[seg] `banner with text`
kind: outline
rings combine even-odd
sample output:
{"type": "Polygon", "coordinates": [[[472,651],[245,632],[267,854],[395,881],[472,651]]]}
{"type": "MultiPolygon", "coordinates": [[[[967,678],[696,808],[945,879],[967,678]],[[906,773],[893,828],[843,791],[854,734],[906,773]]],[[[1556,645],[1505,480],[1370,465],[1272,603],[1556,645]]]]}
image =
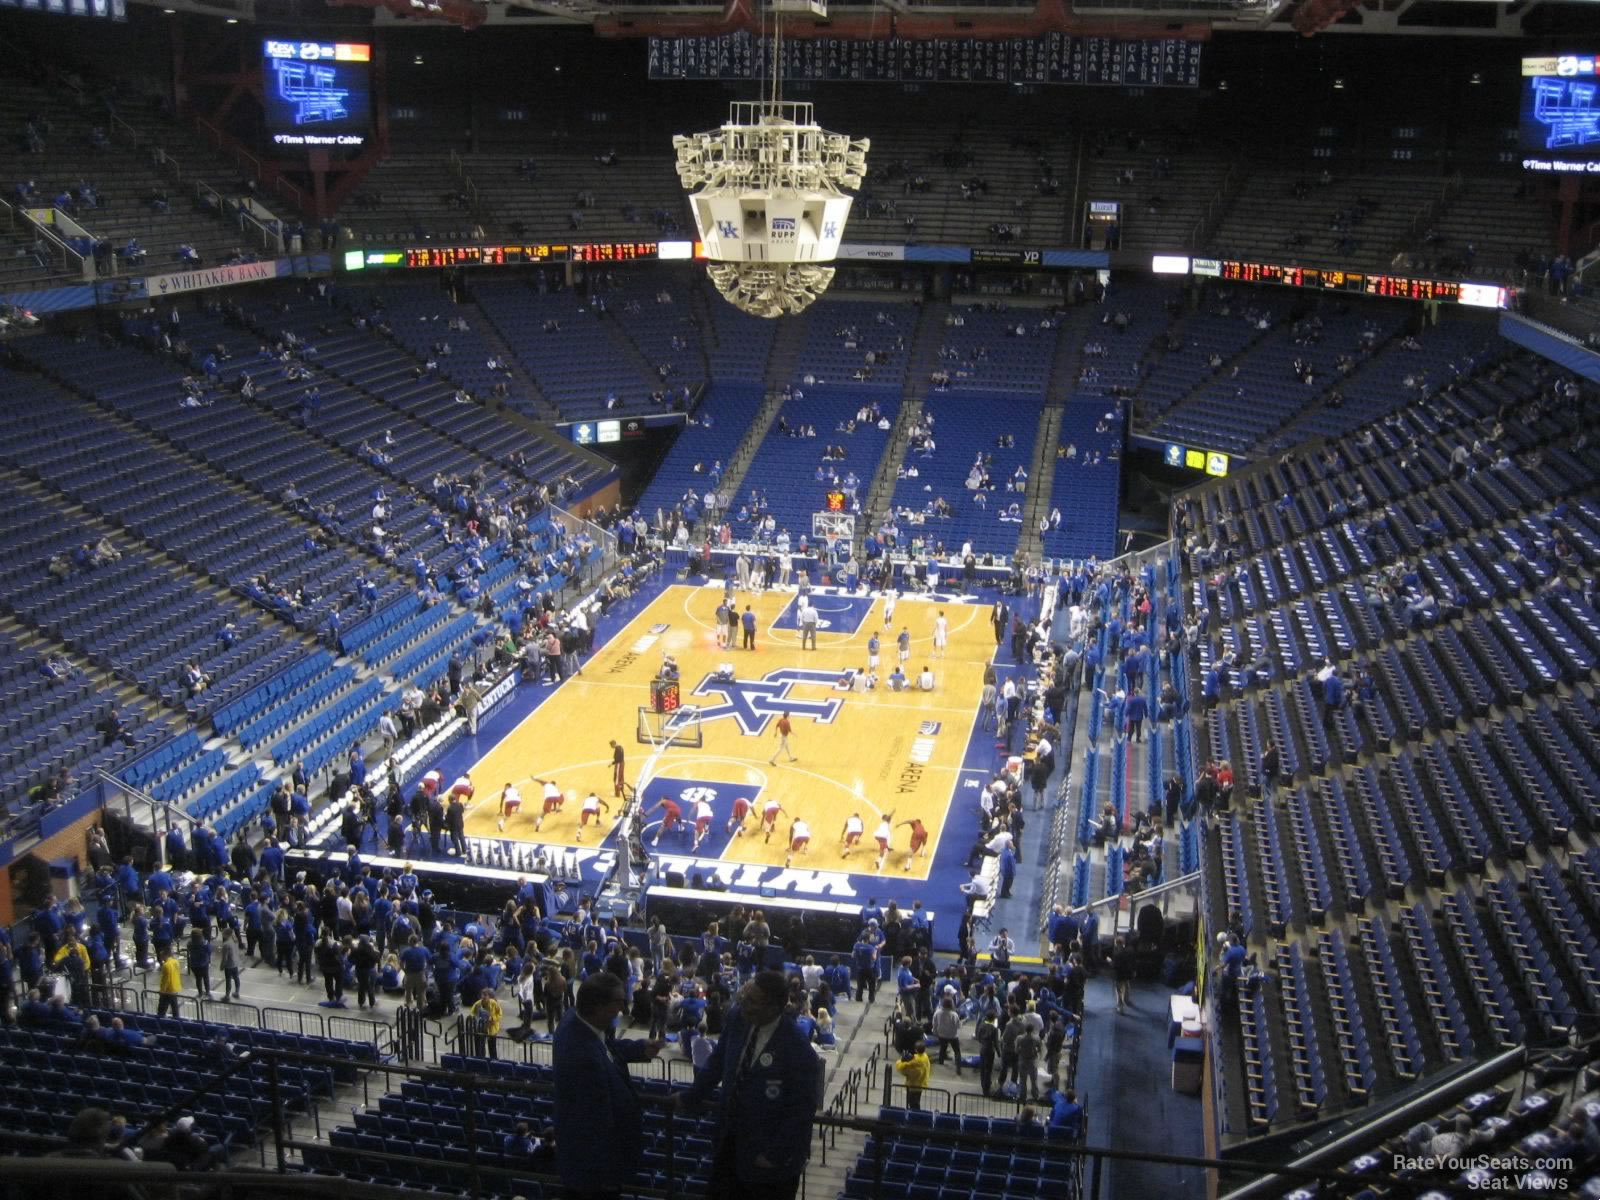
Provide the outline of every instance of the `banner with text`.
{"type": "Polygon", "coordinates": [[[837,260],[903,261],[905,257],[905,246],[884,244],[863,244],[843,243],[838,247],[837,260]]]}
{"type": "Polygon", "coordinates": [[[145,277],[147,294],[152,297],[172,295],[193,291],[271,280],[290,272],[290,264],[287,259],[261,262],[244,263],[145,277]]]}

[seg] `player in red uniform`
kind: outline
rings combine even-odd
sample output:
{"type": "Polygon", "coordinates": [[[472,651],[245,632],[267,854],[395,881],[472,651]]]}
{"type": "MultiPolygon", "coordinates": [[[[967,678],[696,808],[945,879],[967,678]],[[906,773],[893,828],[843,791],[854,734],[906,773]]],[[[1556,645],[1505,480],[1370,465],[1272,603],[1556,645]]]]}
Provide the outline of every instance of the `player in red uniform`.
{"type": "Polygon", "coordinates": [[[743,836],[743,826],[751,808],[751,803],[748,797],[740,796],[735,798],[729,820],[727,824],[727,831],[737,836],[743,836]]]}
{"type": "Polygon", "coordinates": [[[675,828],[682,815],[682,809],[675,799],[670,797],[665,797],[654,806],[646,815],[659,811],[663,814],[660,827],[652,840],[652,846],[657,845],[663,833],[669,833],[675,828]]]}
{"type": "Polygon", "coordinates": [[[437,793],[442,783],[441,773],[437,769],[428,771],[421,779],[420,786],[424,794],[431,800],[437,793]]]}
{"type": "Polygon", "coordinates": [[[922,857],[926,857],[926,845],[928,838],[928,834],[920,819],[913,818],[898,824],[910,827],[911,831],[910,840],[905,862],[905,870],[909,872],[913,860],[920,853],[922,857]]]}
{"type": "Polygon", "coordinates": [[[539,780],[534,781],[541,784],[543,788],[543,796],[542,811],[535,823],[535,831],[541,830],[544,819],[553,813],[561,812],[564,802],[564,796],[554,780],[539,780]]]}
{"type": "Polygon", "coordinates": [[[784,811],[779,801],[775,799],[768,799],[763,806],[761,821],[762,827],[765,831],[764,842],[769,843],[772,835],[775,831],[778,815],[784,811]]]}
{"type": "Polygon", "coordinates": [[[579,841],[583,841],[583,832],[593,817],[598,828],[600,811],[604,809],[609,813],[609,806],[602,801],[595,792],[591,791],[583,802],[580,811],[580,827],[575,837],[579,841]]]}
{"type": "Polygon", "coordinates": [[[504,786],[499,802],[499,814],[498,829],[503,832],[507,820],[519,811],[522,801],[519,791],[511,782],[507,782],[504,786]]]}
{"type": "Polygon", "coordinates": [[[841,837],[842,857],[847,857],[857,846],[864,831],[864,824],[859,813],[852,813],[846,822],[841,837]]]}
{"type": "Polygon", "coordinates": [[[806,821],[796,818],[792,824],[790,834],[789,856],[791,860],[795,854],[806,852],[810,838],[810,831],[806,821]]]}
{"type": "Polygon", "coordinates": [[[464,804],[471,800],[474,794],[474,788],[469,773],[464,773],[453,782],[446,799],[459,796],[464,804]]]}

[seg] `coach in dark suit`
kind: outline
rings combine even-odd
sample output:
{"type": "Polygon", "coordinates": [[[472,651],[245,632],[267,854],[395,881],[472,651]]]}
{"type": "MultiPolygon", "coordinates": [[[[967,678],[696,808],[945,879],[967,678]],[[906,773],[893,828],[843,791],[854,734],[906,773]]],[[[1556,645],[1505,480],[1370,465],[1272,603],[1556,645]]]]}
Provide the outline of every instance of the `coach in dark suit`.
{"type": "Polygon", "coordinates": [[[813,1116],[819,1104],[822,1064],[787,1009],[787,987],[782,973],[767,970],[754,976],[739,994],[725,1021],[724,1030],[707,1066],[684,1095],[682,1104],[691,1110],[721,1085],[715,1156],[707,1193],[710,1200],[793,1200],[809,1153],[813,1116]]]}
{"type": "Polygon", "coordinates": [[[625,1064],[655,1058],[664,1044],[660,1041],[619,1040],[612,1037],[612,1023],[627,1006],[624,982],[608,971],[586,978],[578,989],[575,1007],[567,1013],[555,1035],[553,1050],[557,1171],[569,1200],[607,1200],[620,1196],[639,1166],[642,1148],[642,1111],[625,1064]]]}

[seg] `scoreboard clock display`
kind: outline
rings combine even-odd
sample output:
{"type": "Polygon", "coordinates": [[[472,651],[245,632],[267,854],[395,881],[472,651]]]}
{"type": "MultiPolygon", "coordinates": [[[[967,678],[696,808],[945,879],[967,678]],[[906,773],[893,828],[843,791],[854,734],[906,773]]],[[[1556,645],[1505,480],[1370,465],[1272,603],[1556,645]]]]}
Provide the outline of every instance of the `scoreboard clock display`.
{"type": "Polygon", "coordinates": [[[621,243],[599,243],[579,244],[571,246],[571,259],[575,262],[616,262],[657,258],[658,245],[653,242],[625,242],[621,243]]]}
{"type": "Polygon", "coordinates": [[[828,512],[844,512],[847,507],[847,498],[845,493],[840,491],[831,491],[825,494],[825,507],[828,512]]]}
{"type": "Polygon", "coordinates": [[[508,266],[564,262],[605,263],[656,259],[659,243],[651,242],[569,244],[555,243],[504,245],[438,246],[407,248],[398,263],[385,254],[375,259],[369,255],[365,266],[402,265],[407,268],[435,268],[465,266],[508,266]]]}
{"type": "Polygon", "coordinates": [[[651,703],[653,711],[659,714],[673,713],[680,708],[680,689],[678,680],[657,679],[651,682],[651,703]]]}
{"type": "Polygon", "coordinates": [[[1267,283],[1306,289],[1340,290],[1406,300],[1441,301],[1479,307],[1504,308],[1510,305],[1510,292],[1505,288],[1452,281],[1347,271],[1234,260],[1221,260],[1216,274],[1225,280],[1252,283],[1267,283]]]}

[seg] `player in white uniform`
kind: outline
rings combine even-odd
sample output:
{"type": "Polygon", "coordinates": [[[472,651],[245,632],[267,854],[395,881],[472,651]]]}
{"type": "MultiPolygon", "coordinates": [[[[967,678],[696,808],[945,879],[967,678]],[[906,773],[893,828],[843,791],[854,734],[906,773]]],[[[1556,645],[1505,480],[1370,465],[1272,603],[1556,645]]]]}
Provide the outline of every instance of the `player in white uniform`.
{"type": "Polygon", "coordinates": [[[877,872],[882,870],[889,852],[892,833],[892,825],[893,811],[883,815],[875,831],[874,837],[878,847],[878,856],[874,868],[877,872]]]}
{"type": "Polygon", "coordinates": [[[535,823],[535,832],[539,831],[546,816],[560,811],[564,803],[564,796],[554,780],[535,780],[543,785],[542,810],[535,823]]]}
{"type": "Polygon", "coordinates": [[[761,823],[765,833],[764,843],[769,843],[772,835],[775,830],[778,816],[783,810],[779,801],[775,799],[768,799],[763,806],[761,823]]]}
{"type": "Polygon", "coordinates": [[[609,806],[602,801],[592,789],[583,802],[580,811],[580,826],[576,835],[577,841],[582,841],[584,831],[592,817],[599,828],[599,815],[602,809],[609,811],[609,806]]]}
{"type": "Polygon", "coordinates": [[[858,844],[864,830],[864,824],[859,813],[852,813],[846,822],[841,837],[841,857],[848,857],[858,844]]]}
{"type": "Polygon", "coordinates": [[[697,852],[711,825],[714,814],[709,800],[702,798],[696,801],[694,826],[695,830],[693,849],[697,852]]]}
{"type": "Polygon", "coordinates": [[[786,857],[786,866],[791,865],[794,855],[806,853],[810,837],[809,825],[803,819],[796,819],[791,826],[789,853],[786,857]]]}
{"type": "Polygon", "coordinates": [[[744,824],[751,808],[749,797],[740,796],[735,798],[727,825],[727,831],[737,836],[743,836],[744,824]]]}
{"type": "Polygon", "coordinates": [[[505,828],[507,819],[519,811],[522,800],[519,790],[509,781],[505,785],[499,800],[499,818],[497,828],[502,832],[505,828]]]}
{"type": "Polygon", "coordinates": [[[944,656],[947,645],[948,633],[948,621],[942,609],[936,617],[933,636],[934,654],[940,657],[944,656]]]}
{"type": "Polygon", "coordinates": [[[893,616],[895,610],[897,595],[894,589],[889,589],[886,594],[883,618],[883,625],[886,629],[892,624],[893,616]]]}

